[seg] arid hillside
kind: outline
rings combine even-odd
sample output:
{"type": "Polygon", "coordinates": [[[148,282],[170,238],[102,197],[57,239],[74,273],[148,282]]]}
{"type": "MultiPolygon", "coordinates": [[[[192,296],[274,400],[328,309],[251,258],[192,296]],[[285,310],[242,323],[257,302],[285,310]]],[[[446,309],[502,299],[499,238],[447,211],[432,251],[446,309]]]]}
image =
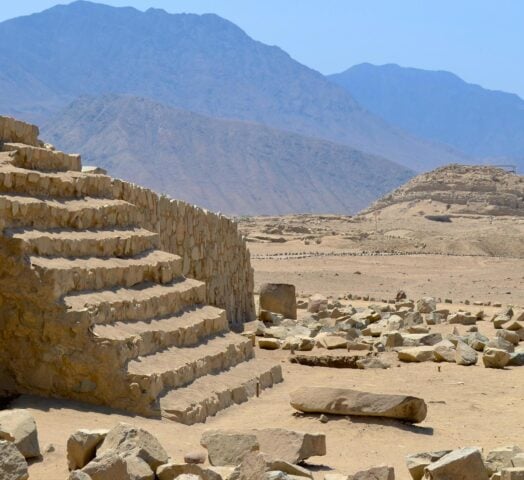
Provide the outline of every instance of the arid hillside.
{"type": "Polygon", "coordinates": [[[524,257],[524,177],[497,168],[450,165],[416,177],[403,186],[379,200],[355,217],[328,215],[318,216],[296,215],[281,217],[253,217],[242,219],[241,226],[251,242],[251,251],[255,258],[262,256],[332,256],[380,254],[430,254],[462,256],[524,257]]]}

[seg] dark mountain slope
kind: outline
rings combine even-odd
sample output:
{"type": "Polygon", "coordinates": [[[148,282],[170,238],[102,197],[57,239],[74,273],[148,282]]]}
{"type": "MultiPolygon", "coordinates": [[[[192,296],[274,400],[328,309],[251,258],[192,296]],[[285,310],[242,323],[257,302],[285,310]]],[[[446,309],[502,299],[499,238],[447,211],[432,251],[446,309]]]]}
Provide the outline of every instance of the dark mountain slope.
{"type": "Polygon", "coordinates": [[[477,85],[467,83],[452,73],[441,71],[428,71],[391,65],[376,66],[368,64],[360,64],[340,73],[329,77],[333,82],[346,88],[353,97],[366,108],[392,124],[425,138],[446,143],[475,156],[490,157],[514,157],[524,169],[524,101],[517,95],[485,89],[477,85]]]}
{"type": "Polygon", "coordinates": [[[300,64],[279,48],[265,45],[250,38],[237,26],[215,15],[169,14],[161,10],[138,11],[132,8],[117,8],[81,1],[65,6],[57,6],[38,14],[6,21],[0,24],[0,54],[3,60],[3,72],[16,82],[14,86],[6,78],[0,79],[0,90],[8,92],[0,96],[0,111],[21,113],[31,120],[41,120],[63,108],[75,97],[85,94],[95,95],[111,93],[129,94],[151,98],[166,104],[212,116],[248,120],[307,135],[320,137],[388,158],[418,170],[425,170],[444,163],[464,161],[464,157],[450,148],[419,139],[387,123],[362,109],[345,89],[335,85],[319,73],[300,64]]]}
{"type": "Polygon", "coordinates": [[[142,98],[115,96],[80,98],[43,127],[41,136],[63,150],[83,153],[84,164],[93,163],[108,169],[110,174],[153,188],[158,191],[212,209],[234,214],[279,214],[295,212],[318,212],[349,213],[357,211],[382,195],[400,185],[412,176],[412,172],[389,161],[354,150],[349,147],[245,122],[215,119],[169,107],[142,98]]]}

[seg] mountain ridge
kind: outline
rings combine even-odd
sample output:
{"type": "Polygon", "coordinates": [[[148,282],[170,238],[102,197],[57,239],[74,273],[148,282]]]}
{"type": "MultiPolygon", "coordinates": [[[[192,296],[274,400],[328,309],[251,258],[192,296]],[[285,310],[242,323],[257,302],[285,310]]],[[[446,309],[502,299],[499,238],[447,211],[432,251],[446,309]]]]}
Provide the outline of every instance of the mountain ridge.
{"type": "Polygon", "coordinates": [[[524,168],[524,138],[521,133],[524,128],[524,101],[516,94],[486,89],[478,85],[466,82],[453,73],[445,71],[432,71],[390,64],[377,66],[368,63],[354,66],[343,72],[328,76],[332,81],[345,88],[366,108],[383,119],[418,136],[447,144],[477,158],[496,159],[516,159],[520,169],[524,168]]]}
{"type": "Polygon", "coordinates": [[[468,157],[448,146],[417,138],[363,109],[345,89],[331,82],[318,72],[295,61],[279,47],[269,46],[252,39],[236,25],[216,15],[170,14],[157,9],[141,12],[132,8],[117,8],[79,0],[68,5],[57,6],[43,12],[10,20],[0,23],[0,51],[9,69],[18,79],[15,85],[0,78],[0,110],[34,120],[47,119],[81,95],[128,94],[149,98],[176,107],[214,117],[247,120],[272,127],[351,146],[359,150],[384,157],[419,171],[445,163],[467,161],[468,157]]]}
{"type": "Polygon", "coordinates": [[[232,214],[277,214],[295,212],[321,212],[354,213],[381,195],[405,182],[415,173],[385,159],[366,154],[346,146],[282,131],[248,122],[212,118],[166,106],[148,99],[125,95],[110,95],[101,97],[81,97],[42,127],[42,137],[64,150],[82,152],[84,162],[106,168],[111,174],[204,207],[232,214]]]}

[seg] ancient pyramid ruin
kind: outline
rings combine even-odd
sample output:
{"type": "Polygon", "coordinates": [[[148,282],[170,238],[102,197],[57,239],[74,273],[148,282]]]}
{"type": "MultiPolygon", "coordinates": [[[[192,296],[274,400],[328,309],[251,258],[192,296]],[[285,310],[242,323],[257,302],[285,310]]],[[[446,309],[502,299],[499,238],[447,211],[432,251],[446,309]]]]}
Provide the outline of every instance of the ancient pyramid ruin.
{"type": "Polygon", "coordinates": [[[241,403],[282,379],[280,366],[255,359],[251,339],[233,332],[254,316],[253,273],[245,243],[232,220],[183,203],[159,196],[153,192],[103,174],[82,172],[80,156],[62,153],[38,140],[38,127],[0,116],[0,256],[0,341],[0,388],[8,393],[26,393],[69,398],[119,408],[149,416],[161,416],[188,424],[201,421],[234,403],[241,403]]]}

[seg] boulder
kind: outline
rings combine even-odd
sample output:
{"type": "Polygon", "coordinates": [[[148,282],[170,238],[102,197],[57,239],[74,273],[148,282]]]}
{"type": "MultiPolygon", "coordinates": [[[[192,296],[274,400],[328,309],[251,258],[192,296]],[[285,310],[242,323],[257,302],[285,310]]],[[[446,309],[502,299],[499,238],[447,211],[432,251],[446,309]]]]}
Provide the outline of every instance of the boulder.
{"type": "Polygon", "coordinates": [[[511,462],[512,466],[517,467],[524,467],[524,453],[517,453],[512,457],[511,462]]]}
{"type": "Polygon", "coordinates": [[[434,360],[438,362],[455,362],[455,347],[451,341],[447,340],[442,340],[442,341],[433,346],[434,354],[434,360]]]}
{"type": "Polygon", "coordinates": [[[188,452],[188,453],[184,455],[184,462],[190,464],[204,464],[206,460],[207,456],[207,452],[203,450],[199,450],[197,451],[188,452]]]}
{"type": "Polygon", "coordinates": [[[303,477],[313,479],[312,473],[308,470],[298,465],[292,464],[278,458],[274,458],[266,454],[262,454],[263,457],[266,464],[266,471],[280,471],[292,476],[294,477],[303,478],[303,477]]]}
{"type": "Polygon", "coordinates": [[[416,311],[420,313],[430,313],[436,310],[436,299],[432,297],[425,297],[417,301],[416,306],[416,311]]]}
{"type": "Polygon", "coordinates": [[[80,470],[73,470],[75,471],[71,471],[68,480],[92,480],[90,476],[86,473],[80,470]]]}
{"type": "Polygon", "coordinates": [[[259,348],[267,350],[275,350],[279,349],[281,345],[280,340],[279,340],[275,338],[259,338],[258,340],[258,344],[259,348]]]}
{"type": "Polygon", "coordinates": [[[26,459],[40,456],[40,451],[36,423],[32,415],[26,411],[17,409],[15,410],[8,410],[0,411],[0,440],[5,440],[13,442],[21,453],[26,459]]]}
{"type": "Polygon", "coordinates": [[[488,474],[483,462],[480,450],[477,448],[463,448],[452,452],[424,468],[425,479],[430,480],[488,480],[488,474]]]}
{"type": "Polygon", "coordinates": [[[214,466],[220,466],[239,465],[247,453],[259,451],[260,447],[257,438],[254,434],[230,431],[209,430],[203,433],[200,444],[207,450],[210,464],[214,466]]]}
{"type": "Polygon", "coordinates": [[[449,453],[451,452],[449,451],[425,452],[413,454],[406,455],[406,465],[410,473],[413,480],[421,480],[424,475],[424,469],[430,464],[438,460],[449,453]]]}
{"type": "Polygon", "coordinates": [[[126,463],[127,472],[130,480],[155,480],[155,473],[145,461],[138,457],[133,456],[129,456],[124,459],[126,463]]]}
{"type": "Polygon", "coordinates": [[[402,334],[403,338],[403,346],[421,346],[425,345],[428,346],[432,346],[442,341],[442,335],[439,333],[412,334],[407,333],[402,334]]]}
{"type": "Polygon", "coordinates": [[[320,294],[315,294],[309,298],[307,311],[311,313],[317,313],[323,310],[327,310],[327,298],[324,296],[320,294]]]}
{"type": "Polygon", "coordinates": [[[505,350],[509,353],[513,353],[515,349],[514,345],[503,338],[499,337],[490,340],[486,345],[486,347],[491,348],[493,348],[505,350]]]}
{"type": "Polygon", "coordinates": [[[510,354],[510,359],[508,363],[508,366],[524,366],[524,349],[519,349],[514,352],[510,354]]]}
{"type": "Polygon", "coordinates": [[[314,348],[315,344],[315,340],[311,337],[297,336],[288,336],[284,341],[282,345],[282,349],[286,350],[305,351],[310,351],[314,348]]]}
{"type": "Polygon", "coordinates": [[[285,318],[296,319],[297,317],[297,310],[295,286],[291,284],[271,283],[265,283],[260,288],[260,293],[259,297],[260,309],[268,310],[272,312],[282,314],[285,318]]]}
{"type": "Polygon", "coordinates": [[[368,416],[393,418],[415,423],[423,421],[427,413],[427,407],[424,400],[416,397],[400,395],[377,394],[346,389],[323,387],[303,387],[291,393],[291,406],[297,410],[304,412],[343,415],[368,416]]]}
{"type": "Polygon", "coordinates": [[[461,341],[458,341],[456,347],[455,356],[455,360],[458,365],[469,366],[477,364],[477,352],[465,343],[461,341]]]}
{"type": "Polygon", "coordinates": [[[382,334],[381,339],[382,342],[386,348],[392,348],[399,347],[403,345],[403,338],[401,334],[397,331],[390,331],[382,334]]]}
{"type": "Polygon", "coordinates": [[[0,440],[0,479],[5,480],[27,480],[29,477],[27,462],[16,446],[10,441],[0,440]]]}
{"type": "MultiPolygon", "coordinates": [[[[264,480],[266,471],[268,470],[264,456],[264,455],[258,452],[249,452],[244,458],[242,462],[238,465],[230,476],[228,480],[264,480]]],[[[166,478],[166,479],[159,477],[160,480],[172,480],[166,478]]]]}
{"type": "Polygon", "coordinates": [[[96,449],[106,437],[108,430],[88,430],[82,429],[73,433],[69,438],[67,442],[67,457],[69,470],[81,469],[91,461],[96,456],[96,449]]]}
{"type": "Polygon", "coordinates": [[[496,368],[501,369],[505,367],[509,362],[511,355],[507,351],[499,349],[491,348],[486,348],[483,353],[482,358],[483,363],[486,368],[496,368]]]}
{"type": "Polygon", "coordinates": [[[81,471],[86,474],[93,480],[113,480],[117,479],[122,480],[132,480],[128,473],[127,464],[122,456],[113,451],[106,451],[106,452],[96,457],[84,467],[81,471]]]}
{"type": "Polygon", "coordinates": [[[358,360],[357,360],[356,364],[358,369],[376,369],[374,368],[382,369],[386,369],[390,368],[390,364],[386,363],[377,357],[370,356],[364,357],[358,360]]]}
{"type": "Polygon", "coordinates": [[[434,348],[430,346],[417,346],[419,347],[404,348],[398,351],[398,360],[405,362],[420,362],[433,361],[435,357],[434,354],[434,348]]]}
{"type": "Polygon", "coordinates": [[[125,423],[120,423],[109,431],[97,451],[97,457],[104,455],[107,452],[114,452],[124,457],[131,456],[135,456],[140,458],[146,462],[154,472],[161,465],[167,463],[169,457],[167,453],[156,438],[147,431],[125,423]]]}
{"type": "Polygon", "coordinates": [[[514,331],[503,329],[496,331],[496,336],[503,339],[512,344],[515,346],[519,344],[520,340],[520,337],[518,333],[514,331]]]}
{"type": "Polygon", "coordinates": [[[347,349],[347,340],[345,336],[341,336],[336,334],[322,334],[317,337],[316,345],[321,348],[325,348],[330,350],[335,349],[347,349]]]}
{"type": "Polygon", "coordinates": [[[379,466],[377,467],[373,467],[369,469],[361,471],[349,476],[347,480],[395,480],[395,475],[393,467],[383,466],[379,466]]]}
{"type": "Polygon", "coordinates": [[[467,312],[457,312],[448,316],[447,319],[449,324],[471,325],[475,325],[477,321],[477,317],[472,315],[467,312]]]}
{"type": "Polygon", "coordinates": [[[524,467],[509,467],[511,468],[506,468],[501,471],[501,480],[524,480],[524,467]]]}
{"type": "Polygon", "coordinates": [[[326,435],[319,433],[310,433],[288,430],[280,428],[269,428],[265,429],[255,430],[251,432],[255,435],[260,447],[261,452],[289,463],[295,464],[314,456],[321,456],[326,455],[326,435]]]}
{"type": "Polygon", "coordinates": [[[357,362],[364,357],[357,355],[315,355],[297,354],[289,357],[289,361],[293,363],[310,366],[326,367],[333,368],[358,368],[357,362]]]}
{"type": "Polygon", "coordinates": [[[180,464],[168,463],[160,466],[156,471],[157,480],[179,480],[184,474],[188,478],[195,478],[199,480],[222,480],[223,478],[220,474],[209,468],[205,468],[199,465],[191,464],[180,464]]]}
{"type": "Polygon", "coordinates": [[[499,447],[489,451],[486,456],[485,465],[489,475],[491,475],[500,470],[506,467],[510,467],[514,466],[512,462],[515,457],[520,453],[522,453],[522,449],[516,445],[509,445],[505,446],[499,447]]]}

